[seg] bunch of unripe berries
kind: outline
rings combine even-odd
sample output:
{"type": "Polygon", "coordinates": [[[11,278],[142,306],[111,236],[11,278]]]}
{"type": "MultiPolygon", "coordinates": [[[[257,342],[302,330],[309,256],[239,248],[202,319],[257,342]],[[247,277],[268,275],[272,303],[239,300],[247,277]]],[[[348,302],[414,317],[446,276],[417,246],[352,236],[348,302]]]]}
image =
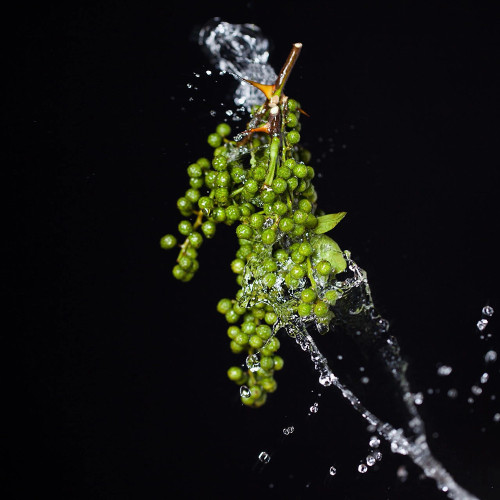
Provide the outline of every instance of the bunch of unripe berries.
{"type": "Polygon", "coordinates": [[[230,266],[235,275],[239,289],[233,299],[222,298],[216,307],[229,324],[227,331],[232,353],[246,355],[246,365],[230,367],[228,377],[241,387],[241,400],[247,406],[258,407],[265,403],[268,394],[276,390],[275,372],[283,368],[283,359],[276,354],[280,346],[276,332],[290,321],[313,322],[327,330],[333,316],[332,307],[339,296],[334,277],[347,267],[341,251],[335,242],[323,234],[335,226],[345,213],[321,215],[317,208],[317,196],[313,184],[314,170],[309,164],[311,154],[300,145],[300,116],[303,112],[298,102],[285,96],[282,89],[301,47],[296,43],[274,86],[249,82],[262,90],[266,96],[265,104],[253,108],[247,130],[232,139],[229,124],[221,122],[206,141],[213,149],[212,159],[201,158],[187,167],[190,186],[176,204],[183,218],[178,225],[178,232],[184,239],[181,244],[173,234],[167,234],[161,240],[162,249],[179,248],[173,276],[182,281],[191,281],[199,266],[197,256],[204,238],[213,239],[218,224],[233,226],[240,245],[230,266]]]}

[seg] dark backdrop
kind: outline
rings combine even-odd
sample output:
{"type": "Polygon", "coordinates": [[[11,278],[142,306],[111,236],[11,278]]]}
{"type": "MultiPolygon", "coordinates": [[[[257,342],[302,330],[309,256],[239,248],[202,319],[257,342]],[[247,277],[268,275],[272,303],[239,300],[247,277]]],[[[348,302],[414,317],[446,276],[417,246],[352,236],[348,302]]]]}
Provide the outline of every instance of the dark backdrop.
{"type": "MultiPolygon", "coordinates": [[[[216,15],[232,22],[255,22],[274,43],[270,61],[278,70],[294,41],[305,45],[286,89],[311,115],[303,121],[302,137],[312,152],[320,203],[327,210],[349,212],[334,237],[368,273],[376,305],[400,340],[413,388],[427,394],[422,410],[429,431],[431,447],[461,483],[483,498],[498,498],[500,469],[497,448],[499,433],[492,416],[498,411],[499,368],[489,367],[490,380],[472,406],[465,400],[484,369],[483,354],[498,345],[494,323],[487,330],[494,338],[481,340],[474,326],[487,302],[499,311],[498,278],[498,25],[494,11],[474,2],[433,3],[432,8],[409,2],[393,7],[346,6],[346,2],[247,2],[228,5],[123,2],[23,4],[7,18],[6,61],[7,158],[6,281],[9,298],[4,331],[11,367],[3,382],[10,399],[3,409],[12,422],[5,430],[6,452],[5,485],[8,499],[50,494],[51,498],[251,498],[269,495],[279,498],[444,498],[430,481],[419,481],[419,471],[384,447],[381,467],[362,476],[355,469],[368,450],[364,421],[332,390],[319,396],[315,373],[290,339],[281,338],[286,367],[277,377],[280,388],[260,411],[241,408],[235,388],[224,373],[237,360],[229,351],[224,322],[214,310],[218,298],[236,292],[228,264],[236,246],[230,228],[201,247],[201,271],[188,286],[171,277],[174,256],[159,249],[159,238],[177,226],[176,200],[187,187],[186,166],[209,152],[204,139],[232,105],[233,79],[202,76],[211,66],[191,37],[194,29],[216,15]],[[436,377],[439,361],[455,368],[451,380],[436,377]],[[260,469],[255,459],[262,449],[273,453],[269,466],[260,469]],[[401,483],[395,472],[402,463],[408,467],[409,479],[401,483]],[[308,418],[308,407],[319,400],[321,412],[308,418]],[[295,434],[284,440],[281,429],[294,424],[295,434]],[[455,401],[444,394],[453,385],[460,390],[455,401]],[[329,479],[329,465],[337,465],[338,475],[329,479]],[[442,392],[427,396],[428,387],[442,392]]],[[[372,390],[383,402],[389,391],[381,386],[372,390]]],[[[354,362],[345,372],[359,370],[354,362]]]]}

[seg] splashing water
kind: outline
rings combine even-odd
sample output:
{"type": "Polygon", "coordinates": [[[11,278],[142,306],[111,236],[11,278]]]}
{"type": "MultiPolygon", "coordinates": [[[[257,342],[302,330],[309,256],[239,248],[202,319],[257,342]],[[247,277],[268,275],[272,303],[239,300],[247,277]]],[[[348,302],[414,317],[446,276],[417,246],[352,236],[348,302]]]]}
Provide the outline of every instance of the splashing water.
{"type": "MultiPolygon", "coordinates": [[[[208,53],[213,63],[219,70],[230,73],[237,77],[258,81],[265,84],[273,84],[277,76],[273,68],[267,63],[269,56],[269,42],[263,35],[259,27],[253,24],[231,24],[215,18],[202,27],[199,33],[198,42],[208,53]]],[[[258,89],[242,81],[234,94],[234,101],[237,106],[243,106],[249,111],[254,104],[261,104],[265,101],[262,94],[258,89]]]]}
{"type": "MultiPolygon", "coordinates": [[[[388,333],[389,323],[375,311],[366,274],[351,258],[347,251],[345,257],[349,264],[346,279],[333,285],[341,298],[334,307],[335,318],[329,327],[350,338],[369,356],[380,360],[399,396],[399,404],[405,413],[404,422],[396,425],[390,416],[381,418],[367,408],[348,386],[343,383],[330,367],[327,359],[320,351],[308,330],[311,326],[299,317],[293,317],[282,327],[310,357],[322,386],[335,388],[370,425],[370,429],[388,442],[392,452],[407,456],[423,471],[424,475],[435,480],[439,489],[452,499],[473,500],[475,496],[463,489],[432,454],[429,447],[423,421],[416,408],[423,403],[423,393],[411,393],[406,374],[407,365],[402,359],[397,339],[388,333]]],[[[257,26],[251,24],[235,25],[215,19],[204,25],[199,34],[199,43],[206,48],[218,69],[245,78],[265,83],[273,83],[276,77],[274,70],[267,64],[269,43],[257,26]]],[[[235,103],[248,109],[253,105],[262,103],[260,92],[242,81],[235,94],[235,103]]],[[[378,436],[371,436],[370,441],[371,452],[358,467],[359,473],[364,474],[378,461],[382,460],[382,453],[376,449],[381,444],[378,436]]],[[[438,375],[446,377],[452,372],[451,366],[443,365],[438,370],[438,375]]],[[[259,367],[259,358],[248,357],[247,364],[250,369],[259,367]]],[[[496,361],[496,351],[489,351],[485,356],[485,361],[490,363],[496,361]]],[[[477,328],[481,333],[489,323],[484,316],[477,324],[477,328]]],[[[260,462],[269,463],[270,457],[265,451],[259,455],[260,462]]],[[[397,473],[402,481],[408,476],[405,468],[400,468],[397,473]]],[[[488,318],[492,316],[493,309],[486,305],[482,312],[488,318]]],[[[479,395],[483,390],[476,384],[471,390],[474,395],[479,395]]],[[[456,389],[450,389],[447,394],[451,398],[457,397],[456,389]]],[[[282,430],[286,436],[294,431],[292,427],[282,430]]],[[[316,403],[310,409],[311,414],[319,411],[316,403]]],[[[334,476],[338,471],[332,466],[328,472],[334,476]]],[[[481,378],[481,383],[487,382],[487,375],[481,378]]]]}

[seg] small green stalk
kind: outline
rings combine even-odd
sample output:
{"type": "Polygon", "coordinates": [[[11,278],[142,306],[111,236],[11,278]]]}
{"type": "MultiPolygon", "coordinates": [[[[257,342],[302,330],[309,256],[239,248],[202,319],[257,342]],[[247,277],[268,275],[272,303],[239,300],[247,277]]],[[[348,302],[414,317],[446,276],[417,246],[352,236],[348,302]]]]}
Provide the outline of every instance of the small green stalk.
{"type": "Polygon", "coordinates": [[[274,136],[271,141],[270,150],[270,154],[269,169],[265,181],[264,180],[265,185],[269,186],[273,183],[276,168],[277,160],[279,154],[280,142],[280,136],[274,136]]]}

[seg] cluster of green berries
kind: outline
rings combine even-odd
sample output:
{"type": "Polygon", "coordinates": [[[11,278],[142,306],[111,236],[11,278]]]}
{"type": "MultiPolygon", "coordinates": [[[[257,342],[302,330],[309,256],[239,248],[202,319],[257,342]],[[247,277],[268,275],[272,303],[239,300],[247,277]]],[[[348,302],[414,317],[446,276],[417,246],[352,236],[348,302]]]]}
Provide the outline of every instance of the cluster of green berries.
{"type": "Polygon", "coordinates": [[[176,204],[183,218],[178,226],[178,232],[185,240],[179,244],[175,235],[167,234],[161,240],[162,249],[180,248],[173,271],[174,277],[182,281],[190,281],[198,268],[197,252],[204,239],[214,237],[218,223],[233,226],[240,245],[230,266],[240,287],[233,299],[223,298],[216,307],[230,325],[227,330],[231,352],[246,355],[247,363],[244,367],[232,366],[228,371],[228,377],[241,387],[241,401],[248,406],[258,407],[265,403],[268,394],[276,390],[275,372],[283,368],[283,359],[276,354],[280,344],[275,333],[289,322],[298,320],[323,326],[326,331],[333,316],[332,307],[339,296],[334,277],[345,269],[346,264],[339,246],[324,233],[337,223],[328,223],[333,216],[321,215],[317,209],[317,195],[312,183],[315,173],[310,164],[310,153],[300,145],[300,104],[277,91],[261,106],[254,107],[248,129],[236,139],[230,139],[231,130],[228,124],[222,122],[206,140],[213,149],[212,159],[201,158],[187,167],[190,186],[176,204]]]}

